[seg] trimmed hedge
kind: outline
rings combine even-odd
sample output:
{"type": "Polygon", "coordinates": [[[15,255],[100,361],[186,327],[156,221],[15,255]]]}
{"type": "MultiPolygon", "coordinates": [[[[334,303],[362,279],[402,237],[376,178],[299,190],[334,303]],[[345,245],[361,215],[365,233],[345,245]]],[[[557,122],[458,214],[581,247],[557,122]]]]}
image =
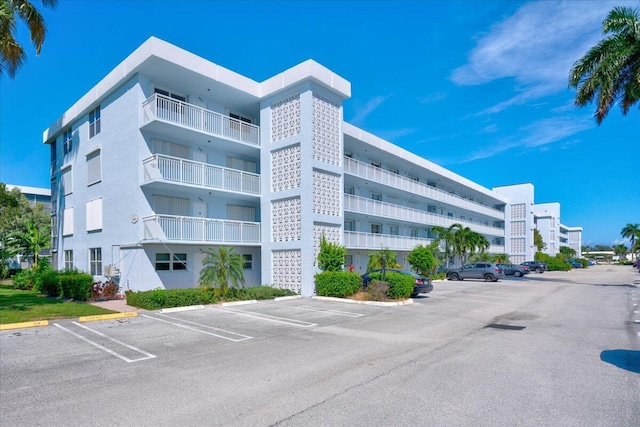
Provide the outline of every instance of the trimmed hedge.
{"type": "Polygon", "coordinates": [[[59,279],[62,295],[66,298],[83,301],[87,300],[91,297],[93,286],[93,278],[91,275],[74,271],[70,271],[59,274],[59,279]]]}
{"type": "Polygon", "coordinates": [[[138,292],[126,291],[126,297],[127,305],[149,310],[196,305],[210,304],[227,301],[242,300],[255,300],[270,299],[280,296],[284,296],[297,295],[289,290],[272,288],[265,286],[242,289],[234,288],[229,289],[227,293],[222,294],[219,289],[190,288],[182,289],[173,289],[167,290],[161,289],[157,289],[149,291],[138,292]]]}
{"type": "Polygon", "coordinates": [[[46,269],[35,273],[36,279],[35,289],[40,292],[48,296],[53,297],[57,297],[63,294],[60,281],[60,275],[58,272],[51,269],[46,269]]]}
{"type": "Polygon", "coordinates": [[[343,298],[354,294],[362,287],[362,278],[358,273],[341,271],[326,271],[315,275],[316,295],[323,296],[343,298]]]}
{"type": "Polygon", "coordinates": [[[397,273],[391,272],[386,274],[386,280],[389,284],[389,288],[387,292],[387,297],[391,299],[405,299],[410,297],[413,292],[415,285],[415,281],[413,277],[397,273]]]}

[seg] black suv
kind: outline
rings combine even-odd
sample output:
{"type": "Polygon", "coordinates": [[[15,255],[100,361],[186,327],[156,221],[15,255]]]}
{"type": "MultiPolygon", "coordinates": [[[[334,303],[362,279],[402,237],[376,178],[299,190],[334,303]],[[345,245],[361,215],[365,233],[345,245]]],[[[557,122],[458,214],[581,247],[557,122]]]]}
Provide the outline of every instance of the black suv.
{"type": "Polygon", "coordinates": [[[530,271],[534,271],[538,273],[542,273],[547,270],[547,264],[543,262],[530,261],[526,261],[526,262],[521,263],[521,265],[528,267],[530,271]]]}

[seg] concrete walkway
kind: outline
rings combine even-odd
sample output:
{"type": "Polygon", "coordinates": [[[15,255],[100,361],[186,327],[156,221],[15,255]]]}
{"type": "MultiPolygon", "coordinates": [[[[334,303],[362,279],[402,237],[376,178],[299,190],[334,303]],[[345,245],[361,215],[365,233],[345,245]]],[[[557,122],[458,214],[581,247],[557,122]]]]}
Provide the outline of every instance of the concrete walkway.
{"type": "Polygon", "coordinates": [[[119,312],[135,312],[140,310],[135,307],[126,304],[126,299],[117,299],[115,300],[104,301],[98,302],[91,302],[92,305],[97,306],[102,308],[119,312]]]}

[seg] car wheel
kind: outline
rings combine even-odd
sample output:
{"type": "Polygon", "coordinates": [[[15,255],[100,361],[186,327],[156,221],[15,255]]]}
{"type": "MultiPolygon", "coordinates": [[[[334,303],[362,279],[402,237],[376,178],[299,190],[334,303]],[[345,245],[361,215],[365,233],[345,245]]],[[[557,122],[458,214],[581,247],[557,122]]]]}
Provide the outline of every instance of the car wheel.
{"type": "Polygon", "coordinates": [[[449,277],[450,280],[460,280],[460,278],[458,274],[454,273],[452,273],[449,277]]]}
{"type": "Polygon", "coordinates": [[[522,277],[523,274],[519,271],[515,271],[514,274],[515,277],[522,277]]]}
{"type": "Polygon", "coordinates": [[[411,296],[411,298],[414,298],[418,296],[420,294],[418,293],[412,293],[411,296]]]}
{"type": "Polygon", "coordinates": [[[542,268],[538,267],[537,267],[535,271],[538,273],[543,273],[543,272],[542,268]]]}
{"type": "Polygon", "coordinates": [[[485,274],[484,276],[484,280],[487,282],[494,281],[494,279],[493,275],[489,274],[485,274]]]}

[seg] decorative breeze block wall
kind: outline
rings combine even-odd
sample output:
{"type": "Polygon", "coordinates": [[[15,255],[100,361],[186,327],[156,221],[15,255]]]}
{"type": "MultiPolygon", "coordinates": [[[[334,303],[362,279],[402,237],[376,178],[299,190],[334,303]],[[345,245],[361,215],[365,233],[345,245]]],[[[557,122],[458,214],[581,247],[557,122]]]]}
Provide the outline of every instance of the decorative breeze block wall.
{"type": "Polygon", "coordinates": [[[340,176],[315,170],[313,172],[313,212],[316,213],[337,216],[342,216],[341,208],[342,192],[340,176]]]}
{"type": "Polygon", "coordinates": [[[340,147],[340,125],[341,107],[337,104],[313,92],[312,105],[313,152],[313,159],[321,161],[333,165],[340,166],[343,153],[340,147]]]}
{"type": "Polygon", "coordinates": [[[300,144],[288,147],[284,149],[271,152],[271,190],[274,192],[282,191],[287,189],[300,187],[301,181],[301,149],[300,144]]]}
{"type": "Polygon", "coordinates": [[[301,130],[300,119],[300,95],[297,94],[286,98],[271,105],[271,141],[275,142],[285,138],[299,134],[301,130]]]}
{"type": "Polygon", "coordinates": [[[297,241],[301,240],[301,199],[298,197],[288,199],[272,201],[271,207],[272,229],[272,242],[289,241],[297,241]]]}
{"type": "Polygon", "coordinates": [[[302,272],[301,251],[299,250],[285,250],[281,251],[272,251],[272,281],[271,286],[278,288],[289,289],[299,294],[301,290],[302,272]]]}
{"type": "Polygon", "coordinates": [[[317,265],[317,258],[319,253],[320,245],[321,240],[323,235],[324,235],[327,242],[334,243],[340,243],[341,232],[341,228],[339,225],[323,224],[314,223],[313,229],[314,241],[314,265],[317,265]]]}

